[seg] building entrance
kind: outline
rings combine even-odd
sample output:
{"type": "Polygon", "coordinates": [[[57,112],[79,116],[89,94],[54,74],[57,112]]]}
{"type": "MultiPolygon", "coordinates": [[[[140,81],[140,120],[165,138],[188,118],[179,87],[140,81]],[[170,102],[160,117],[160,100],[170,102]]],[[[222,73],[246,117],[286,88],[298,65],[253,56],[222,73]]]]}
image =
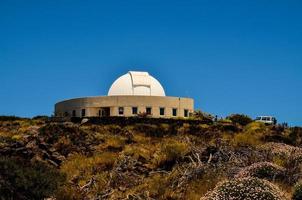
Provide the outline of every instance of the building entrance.
{"type": "Polygon", "coordinates": [[[101,107],[99,111],[99,116],[102,117],[109,117],[110,115],[110,107],[101,107]]]}

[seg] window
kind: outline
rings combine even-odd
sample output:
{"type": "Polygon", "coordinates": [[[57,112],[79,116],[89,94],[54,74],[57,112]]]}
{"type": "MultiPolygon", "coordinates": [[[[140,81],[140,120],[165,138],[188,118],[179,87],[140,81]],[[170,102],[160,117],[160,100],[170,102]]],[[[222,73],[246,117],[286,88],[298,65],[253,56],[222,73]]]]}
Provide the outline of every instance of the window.
{"type": "Polygon", "coordinates": [[[110,107],[101,107],[99,111],[99,116],[102,117],[106,117],[110,116],[110,107]]]}
{"type": "Polygon", "coordinates": [[[136,107],[132,107],[132,114],[134,115],[138,114],[138,108],[136,107]]]}
{"type": "Polygon", "coordinates": [[[165,108],[160,108],[160,114],[161,116],[165,115],[165,108]]]}
{"type": "Polygon", "coordinates": [[[152,111],[152,108],[150,107],[146,107],[146,113],[147,115],[151,115],[152,111]]]}
{"type": "Polygon", "coordinates": [[[177,109],[175,108],[172,109],[172,114],[173,116],[177,116],[177,109]]]}
{"type": "Polygon", "coordinates": [[[72,112],[72,116],[75,117],[76,115],[76,111],[74,109],[72,112]]]}
{"type": "Polygon", "coordinates": [[[189,113],[187,109],[184,109],[184,117],[188,117],[188,113],[189,113]]]}
{"type": "Polygon", "coordinates": [[[123,107],[119,107],[118,110],[119,115],[124,115],[124,108],[123,107]]]}
{"type": "Polygon", "coordinates": [[[82,109],[81,114],[81,115],[83,118],[86,114],[86,110],[84,109],[82,109]]]}

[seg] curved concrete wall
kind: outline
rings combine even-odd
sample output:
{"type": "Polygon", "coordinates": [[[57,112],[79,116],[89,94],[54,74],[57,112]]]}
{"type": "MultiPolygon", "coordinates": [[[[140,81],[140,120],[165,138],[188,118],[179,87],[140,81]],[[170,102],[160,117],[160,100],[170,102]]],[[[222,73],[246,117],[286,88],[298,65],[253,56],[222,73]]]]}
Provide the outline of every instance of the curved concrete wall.
{"type": "Polygon", "coordinates": [[[174,117],[172,111],[173,109],[177,109],[177,113],[176,117],[185,117],[185,109],[190,113],[194,111],[194,100],[190,98],[171,97],[151,96],[101,96],[99,97],[88,97],[72,99],[59,102],[55,105],[55,112],[56,116],[72,116],[75,114],[76,117],[82,117],[82,110],[85,109],[85,117],[89,117],[100,116],[100,108],[107,108],[110,112],[110,116],[136,116],[132,112],[133,107],[138,107],[138,113],[142,113],[146,112],[146,108],[148,107],[152,108],[151,115],[154,117],[174,117]],[[123,107],[123,115],[119,115],[119,107],[123,107]],[[164,115],[160,115],[160,108],[165,108],[164,115]]]}

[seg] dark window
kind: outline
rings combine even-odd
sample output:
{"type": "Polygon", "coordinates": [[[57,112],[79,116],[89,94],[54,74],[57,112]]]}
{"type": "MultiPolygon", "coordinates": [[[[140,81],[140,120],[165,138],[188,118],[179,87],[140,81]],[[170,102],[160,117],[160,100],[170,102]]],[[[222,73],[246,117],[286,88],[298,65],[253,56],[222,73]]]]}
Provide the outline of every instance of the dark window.
{"type": "Polygon", "coordinates": [[[146,113],[147,115],[151,115],[152,111],[152,108],[150,107],[146,107],[146,113]]]}
{"type": "Polygon", "coordinates": [[[110,116],[110,107],[101,107],[99,111],[99,116],[102,117],[106,117],[110,116]]]}
{"type": "Polygon", "coordinates": [[[172,114],[173,116],[177,116],[177,109],[175,108],[172,109],[172,114]]]}
{"type": "Polygon", "coordinates": [[[75,117],[76,115],[76,111],[74,109],[72,112],[72,116],[75,117]]]}
{"type": "Polygon", "coordinates": [[[119,115],[124,115],[124,108],[123,107],[119,107],[118,109],[119,115]]]}
{"type": "Polygon", "coordinates": [[[160,115],[165,115],[165,108],[160,108],[160,115]]]}
{"type": "Polygon", "coordinates": [[[86,110],[84,109],[82,109],[81,114],[81,115],[83,118],[86,114],[86,110]]]}
{"type": "Polygon", "coordinates": [[[189,113],[187,109],[185,109],[184,112],[184,117],[188,117],[188,113],[189,113]]]}
{"type": "Polygon", "coordinates": [[[138,108],[136,107],[132,107],[132,114],[134,115],[138,114],[138,108]]]}

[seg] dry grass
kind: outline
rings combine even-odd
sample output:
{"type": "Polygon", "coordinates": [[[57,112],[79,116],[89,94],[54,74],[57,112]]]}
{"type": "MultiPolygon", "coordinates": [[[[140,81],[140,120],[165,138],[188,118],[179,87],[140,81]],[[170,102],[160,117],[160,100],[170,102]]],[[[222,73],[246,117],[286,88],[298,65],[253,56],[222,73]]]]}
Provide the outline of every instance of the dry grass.
{"type": "MultiPolygon", "coordinates": [[[[43,148],[37,154],[41,160],[50,158],[53,150],[66,158],[59,165],[58,170],[67,175],[67,181],[57,194],[57,199],[124,199],[128,197],[134,199],[199,199],[209,191],[215,188],[220,181],[231,181],[237,172],[254,163],[267,161],[286,168],[290,172],[286,175],[292,179],[288,183],[286,179],[271,181],[287,194],[291,193],[295,182],[294,176],[298,176],[301,171],[298,166],[302,160],[302,152],[300,148],[278,143],[267,143],[264,136],[271,135],[276,132],[270,127],[258,122],[252,122],[245,126],[235,125],[228,120],[220,121],[215,124],[191,124],[187,122],[181,125],[169,124],[134,124],[123,127],[118,125],[92,125],[78,126],[74,124],[47,124],[40,120],[21,120],[6,122],[0,122],[0,148],[6,148],[10,145],[18,145],[22,147],[26,145],[25,136],[30,136],[37,132],[32,131],[33,126],[44,127],[38,132],[37,143],[43,143],[43,148]],[[289,159],[295,161],[296,165],[290,165],[289,159]],[[81,188],[88,184],[89,187],[81,190],[81,188]],[[231,124],[231,129],[223,129],[231,124]],[[90,180],[94,181],[89,185],[90,180]]],[[[283,137],[291,136],[289,129],[285,129],[283,137]]]]}

